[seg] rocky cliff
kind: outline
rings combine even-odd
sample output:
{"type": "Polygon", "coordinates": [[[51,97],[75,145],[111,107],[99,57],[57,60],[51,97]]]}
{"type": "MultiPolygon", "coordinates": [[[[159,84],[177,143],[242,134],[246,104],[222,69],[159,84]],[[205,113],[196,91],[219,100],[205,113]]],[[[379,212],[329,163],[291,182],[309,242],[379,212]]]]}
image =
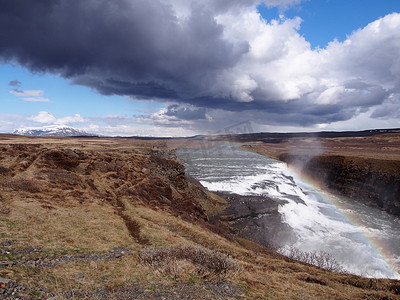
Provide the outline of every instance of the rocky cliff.
{"type": "Polygon", "coordinates": [[[229,206],[221,213],[220,218],[223,221],[228,222],[229,226],[233,228],[236,235],[252,241],[268,248],[279,248],[285,245],[288,240],[295,239],[293,232],[289,226],[282,220],[282,217],[278,210],[278,202],[267,197],[259,196],[246,196],[224,192],[217,193],[228,202],[229,206]]]}
{"type": "Polygon", "coordinates": [[[279,159],[302,172],[327,188],[354,199],[358,200],[367,205],[376,207],[395,215],[400,215],[400,162],[398,161],[335,155],[322,155],[311,157],[302,155],[284,154],[280,154],[279,159]]]}

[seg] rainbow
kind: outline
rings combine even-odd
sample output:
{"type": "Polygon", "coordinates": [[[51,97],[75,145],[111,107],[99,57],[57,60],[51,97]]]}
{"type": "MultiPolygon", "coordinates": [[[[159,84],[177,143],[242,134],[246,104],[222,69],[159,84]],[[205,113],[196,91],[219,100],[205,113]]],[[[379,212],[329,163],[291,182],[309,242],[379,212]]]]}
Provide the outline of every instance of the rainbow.
{"type": "Polygon", "coordinates": [[[387,246],[375,237],[361,229],[363,227],[363,222],[356,215],[350,214],[346,208],[342,204],[338,202],[334,195],[327,191],[322,187],[320,183],[305,174],[298,169],[290,166],[290,170],[304,183],[312,187],[315,192],[327,203],[333,205],[337,211],[344,219],[346,221],[357,228],[365,243],[371,246],[376,255],[384,261],[385,261],[392,273],[391,279],[400,279],[400,265],[396,264],[387,246]]]}

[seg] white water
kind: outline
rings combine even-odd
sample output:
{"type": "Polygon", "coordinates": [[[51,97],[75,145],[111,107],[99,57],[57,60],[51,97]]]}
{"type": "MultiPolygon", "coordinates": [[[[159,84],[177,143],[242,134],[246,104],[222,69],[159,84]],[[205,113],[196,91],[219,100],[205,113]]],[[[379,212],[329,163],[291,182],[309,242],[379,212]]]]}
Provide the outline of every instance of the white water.
{"type": "Polygon", "coordinates": [[[329,194],[305,183],[283,163],[257,154],[236,149],[229,146],[204,149],[180,149],[177,154],[185,163],[186,171],[201,182],[209,191],[224,191],[244,195],[262,195],[273,199],[279,203],[279,211],[284,221],[291,227],[297,238],[295,241],[286,241],[286,246],[292,246],[304,251],[317,251],[321,250],[332,254],[335,258],[348,272],[360,275],[379,278],[383,277],[400,279],[400,275],[396,272],[400,263],[400,222],[398,218],[348,199],[329,194]],[[385,249],[386,257],[381,254],[385,249]]]}

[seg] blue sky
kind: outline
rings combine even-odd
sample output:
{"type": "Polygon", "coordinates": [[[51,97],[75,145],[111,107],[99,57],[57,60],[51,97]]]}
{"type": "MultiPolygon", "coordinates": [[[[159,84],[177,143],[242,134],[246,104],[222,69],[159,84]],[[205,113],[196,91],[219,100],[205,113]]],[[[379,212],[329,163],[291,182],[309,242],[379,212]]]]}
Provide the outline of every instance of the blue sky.
{"type": "Polygon", "coordinates": [[[264,4],[259,5],[258,9],[261,15],[267,20],[279,18],[279,15],[283,15],[288,18],[300,17],[303,21],[299,32],[311,43],[312,47],[319,47],[323,48],[330,42],[336,38],[340,41],[344,41],[349,34],[353,31],[364,27],[373,21],[377,19],[393,12],[400,12],[400,1],[396,0],[309,0],[283,11],[278,7],[268,7],[264,4]]]}
{"type": "MultiPolygon", "coordinates": [[[[347,52],[369,53],[372,43],[379,43],[379,36],[368,42],[368,29],[362,30],[370,23],[400,10],[400,1],[344,0],[272,0],[255,5],[250,1],[240,12],[229,7],[224,10],[217,6],[218,1],[210,2],[210,10],[205,11],[213,18],[192,18],[210,30],[197,34],[198,25],[180,20],[189,20],[187,10],[180,1],[169,0],[183,29],[176,36],[187,34],[182,40],[199,47],[182,46],[173,50],[179,42],[156,44],[161,40],[174,36],[158,29],[160,25],[138,19],[136,24],[143,24],[140,38],[147,37],[150,47],[134,55],[129,52],[141,47],[139,42],[125,52],[130,46],[126,41],[135,38],[136,30],[114,47],[120,55],[125,55],[126,68],[113,58],[106,62],[103,55],[98,66],[92,64],[86,73],[68,76],[65,65],[76,55],[73,43],[71,53],[62,67],[55,68],[39,54],[24,41],[23,32],[6,32],[17,40],[4,47],[9,52],[0,53],[0,116],[0,132],[8,132],[20,127],[38,127],[65,122],[74,127],[104,135],[151,135],[174,136],[213,132],[229,125],[227,120],[252,121],[256,131],[350,130],[367,129],[371,127],[400,127],[398,101],[399,97],[393,85],[398,78],[397,71],[392,71],[386,80],[368,77],[376,66],[361,73],[360,67],[346,69],[346,61],[352,54],[343,58],[346,46],[344,42],[349,36],[360,44],[347,52]],[[360,100],[350,100],[350,96],[358,95],[356,89],[347,85],[355,80],[361,81],[356,85],[363,86],[360,100]],[[288,75],[283,64],[300,66],[305,61],[308,71],[294,70],[288,75]],[[341,62],[321,62],[328,52],[341,62]],[[330,77],[322,80],[315,69],[322,75],[325,66],[329,66],[330,77]],[[152,54],[148,64],[136,61],[137,57],[146,57],[147,52],[152,54]],[[258,22],[253,13],[259,13],[268,23],[268,27],[258,22]],[[251,19],[254,24],[243,29],[235,29],[251,19]],[[308,48],[297,36],[296,32],[312,45],[308,48]],[[270,72],[274,76],[279,79],[260,78],[270,72]],[[299,28],[296,24],[296,16],[303,19],[299,28]],[[335,46],[328,46],[335,38],[339,42],[335,46]],[[202,47],[204,41],[216,44],[202,47]],[[364,94],[376,95],[376,99],[370,99],[364,94]],[[153,87],[143,92],[143,85],[153,87]],[[363,31],[358,35],[351,35],[357,30],[363,31]],[[299,109],[310,105],[316,108],[299,109]],[[227,53],[233,49],[239,53],[227,53]],[[346,75],[348,80],[340,82],[346,75]],[[51,118],[39,119],[45,115],[51,118]],[[220,39],[214,38],[219,33],[220,39]]],[[[395,14],[384,29],[388,40],[397,40],[400,30],[395,14]]],[[[394,62],[399,45],[395,43],[370,62],[394,55],[390,62],[378,64],[384,66],[394,62]]],[[[55,47],[60,41],[55,38],[53,44],[37,43],[46,51],[63,52],[55,47]]],[[[160,12],[154,11],[154,23],[160,22],[160,12]]],[[[144,6],[146,2],[137,0],[117,0],[137,2],[144,6]]],[[[103,48],[92,49],[94,56],[103,48]]],[[[123,33],[111,33],[110,39],[123,33]]],[[[89,35],[85,41],[99,38],[89,35]]],[[[172,13],[166,7],[161,13],[172,13]]],[[[38,16],[33,16],[30,22],[34,23],[38,16]]],[[[83,4],[77,10],[87,9],[83,4]]],[[[100,18],[94,24],[103,22],[100,18]]]]}
{"type": "Polygon", "coordinates": [[[2,105],[1,112],[8,113],[35,114],[38,109],[43,110],[50,111],[57,117],[61,117],[78,113],[82,115],[89,115],[95,117],[117,114],[136,114],[142,111],[148,111],[157,110],[164,105],[156,102],[131,101],[127,97],[111,95],[104,96],[93,90],[84,86],[74,85],[67,80],[58,76],[46,73],[33,73],[26,69],[19,66],[13,66],[8,64],[0,66],[0,79],[3,84],[3,88],[1,92],[2,105]],[[16,79],[22,83],[19,89],[26,90],[42,90],[44,98],[49,99],[49,102],[33,102],[23,101],[22,98],[10,93],[13,88],[8,83],[16,79]]]}

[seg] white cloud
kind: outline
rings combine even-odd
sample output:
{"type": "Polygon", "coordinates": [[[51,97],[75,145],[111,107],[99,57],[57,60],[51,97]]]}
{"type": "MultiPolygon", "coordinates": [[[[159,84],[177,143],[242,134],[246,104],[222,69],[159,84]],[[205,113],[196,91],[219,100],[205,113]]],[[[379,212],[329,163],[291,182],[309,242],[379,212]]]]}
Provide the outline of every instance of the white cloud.
{"type": "Polygon", "coordinates": [[[233,88],[233,96],[241,102],[250,102],[254,100],[254,98],[250,95],[252,91],[254,91],[258,86],[257,82],[251,78],[247,75],[243,75],[241,78],[237,78],[234,83],[233,88]]]}
{"type": "Polygon", "coordinates": [[[299,4],[302,2],[308,1],[310,0],[264,0],[265,4],[269,7],[278,7],[284,10],[288,8],[299,4]]]}
{"type": "Polygon", "coordinates": [[[33,121],[39,123],[46,124],[50,124],[55,123],[57,119],[50,113],[46,111],[40,111],[37,115],[26,118],[31,121],[33,121]]]}
{"type": "Polygon", "coordinates": [[[20,99],[24,101],[31,102],[49,102],[51,101],[47,98],[44,98],[43,95],[44,95],[44,91],[42,90],[26,90],[14,89],[10,91],[10,93],[16,96],[21,97],[20,99]]]}
{"type": "Polygon", "coordinates": [[[158,112],[141,118],[133,117],[129,117],[122,115],[110,115],[102,117],[83,117],[78,114],[71,116],[57,118],[51,113],[47,111],[40,111],[37,115],[29,116],[0,114],[0,132],[11,132],[18,128],[40,128],[55,125],[66,125],[94,134],[112,136],[158,136],[162,137],[181,136],[192,136],[198,133],[190,128],[183,128],[176,117],[164,115],[167,110],[162,110],[158,112]]]}
{"type": "Polygon", "coordinates": [[[85,119],[78,114],[76,114],[73,116],[68,116],[60,118],[56,118],[53,114],[47,111],[40,111],[37,115],[31,116],[27,118],[27,120],[43,124],[52,124],[59,125],[76,124],[85,122],[85,119]]]}
{"type": "Polygon", "coordinates": [[[17,128],[21,127],[25,120],[25,117],[21,115],[17,114],[4,114],[0,113],[0,132],[3,133],[7,133],[12,131],[17,128]]]}
{"type": "Polygon", "coordinates": [[[181,119],[176,117],[176,115],[168,115],[168,109],[166,108],[162,108],[162,109],[154,113],[147,115],[136,115],[134,116],[135,120],[134,120],[136,124],[149,125],[161,126],[174,127],[189,127],[192,122],[190,121],[181,119]]]}
{"type": "Polygon", "coordinates": [[[320,53],[326,60],[325,68],[330,76],[337,78],[344,78],[348,79],[361,78],[365,81],[372,82],[386,88],[391,88],[400,83],[400,42],[400,13],[393,13],[371,23],[364,28],[354,32],[342,43],[335,41],[329,44],[327,48],[320,53]]]}
{"type": "Polygon", "coordinates": [[[109,126],[103,126],[96,124],[90,124],[86,127],[79,128],[90,133],[109,136],[140,136],[163,137],[175,137],[192,136],[198,133],[194,131],[180,127],[173,127],[151,126],[123,125],[109,126]]]}
{"type": "Polygon", "coordinates": [[[341,97],[345,91],[345,88],[342,86],[336,86],[329,88],[322,92],[318,97],[316,101],[317,104],[335,104],[340,101],[341,97]]]}
{"type": "MultiPolygon", "coordinates": [[[[236,100],[243,101],[235,90],[238,82],[244,78],[251,78],[254,82],[254,86],[258,87],[257,91],[258,97],[266,101],[273,99],[289,100],[299,98],[303,95],[314,90],[318,84],[317,70],[321,60],[318,56],[318,52],[312,51],[310,45],[298,32],[301,22],[301,18],[274,20],[268,24],[254,9],[243,13],[239,16],[235,15],[225,15],[218,17],[218,21],[223,24],[225,29],[224,34],[227,39],[234,41],[245,39],[249,43],[250,47],[248,54],[242,57],[235,67],[226,71],[215,84],[214,90],[222,90],[224,95],[236,95],[236,100]]],[[[248,99],[253,97],[248,93],[248,99]]]]}
{"type": "Polygon", "coordinates": [[[31,97],[27,98],[21,98],[25,101],[30,102],[49,102],[51,101],[47,98],[37,97],[31,97]]]}
{"type": "Polygon", "coordinates": [[[10,91],[11,94],[21,97],[42,97],[44,93],[44,91],[42,90],[23,90],[15,89],[10,91]]]}
{"type": "Polygon", "coordinates": [[[75,114],[73,117],[69,116],[57,119],[55,122],[55,124],[74,124],[81,123],[85,122],[85,119],[78,114],[75,114]]]}
{"type": "MultiPolygon", "coordinates": [[[[359,114],[379,107],[374,114],[368,113],[369,118],[382,118],[398,112],[397,105],[388,99],[400,99],[400,13],[394,13],[381,18],[354,32],[343,42],[333,41],[324,49],[312,49],[310,44],[298,32],[302,22],[300,18],[274,20],[267,22],[254,10],[245,10],[240,14],[226,14],[218,16],[217,20],[224,28],[224,37],[232,41],[247,41],[250,46],[249,52],[243,56],[235,66],[219,75],[212,88],[215,94],[224,97],[233,96],[235,101],[253,101],[264,113],[264,118],[256,116],[262,113],[254,105],[252,113],[262,124],[274,125],[277,119],[276,114],[280,115],[281,125],[296,123],[301,126],[318,125],[322,120],[326,124],[352,119],[359,114]]],[[[243,111],[235,113],[237,119],[243,116],[243,111]]],[[[375,122],[370,122],[370,124],[382,124],[375,122]]]]}

